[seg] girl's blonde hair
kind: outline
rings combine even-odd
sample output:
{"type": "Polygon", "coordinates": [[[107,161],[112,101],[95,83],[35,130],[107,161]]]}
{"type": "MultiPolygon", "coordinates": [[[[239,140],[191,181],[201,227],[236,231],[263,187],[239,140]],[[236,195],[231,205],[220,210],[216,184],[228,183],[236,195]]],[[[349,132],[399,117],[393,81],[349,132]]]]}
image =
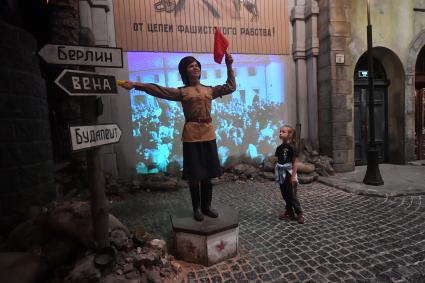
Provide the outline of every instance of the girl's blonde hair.
{"type": "Polygon", "coordinates": [[[288,131],[290,142],[290,143],[295,144],[296,140],[296,133],[295,129],[291,126],[287,124],[286,124],[281,127],[282,128],[286,128],[290,131],[288,131]]]}

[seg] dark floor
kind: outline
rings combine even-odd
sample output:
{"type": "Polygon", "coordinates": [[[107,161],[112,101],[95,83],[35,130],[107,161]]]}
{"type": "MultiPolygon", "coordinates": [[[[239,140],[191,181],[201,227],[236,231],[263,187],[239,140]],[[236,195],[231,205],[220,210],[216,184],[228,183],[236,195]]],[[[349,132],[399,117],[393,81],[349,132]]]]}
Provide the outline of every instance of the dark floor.
{"type": "MultiPolygon", "coordinates": [[[[240,211],[239,234],[239,255],[234,259],[219,263],[208,268],[198,265],[190,265],[192,270],[188,275],[187,282],[425,282],[425,197],[421,195],[388,198],[355,195],[317,183],[299,186],[299,195],[306,217],[305,225],[278,220],[278,214],[283,210],[283,202],[276,184],[272,182],[262,183],[258,182],[242,183],[226,182],[214,186],[213,204],[218,203],[233,207],[240,211]]],[[[142,192],[132,197],[127,202],[111,204],[111,212],[131,227],[142,226],[157,237],[166,239],[171,254],[173,253],[172,234],[169,215],[180,207],[188,207],[190,203],[188,189],[182,189],[172,192],[142,192]]]]}

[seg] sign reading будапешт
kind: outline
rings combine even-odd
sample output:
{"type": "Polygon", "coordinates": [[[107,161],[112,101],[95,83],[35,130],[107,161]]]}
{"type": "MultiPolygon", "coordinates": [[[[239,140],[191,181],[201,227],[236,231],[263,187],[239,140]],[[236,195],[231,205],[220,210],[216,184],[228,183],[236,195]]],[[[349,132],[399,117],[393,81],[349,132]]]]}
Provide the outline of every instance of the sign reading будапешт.
{"type": "Polygon", "coordinates": [[[71,139],[72,150],[74,151],[91,148],[103,145],[115,143],[119,142],[122,133],[118,125],[114,124],[102,124],[98,125],[78,126],[71,126],[69,127],[71,139]]]}
{"type": "Polygon", "coordinates": [[[117,86],[115,77],[111,75],[82,71],[70,70],[64,69],[55,81],[56,84],[61,88],[68,94],[72,96],[100,95],[114,95],[118,94],[117,86]]]}
{"type": "Polygon", "coordinates": [[[102,47],[84,46],[62,45],[46,44],[39,52],[39,54],[47,63],[52,64],[72,65],[102,67],[110,67],[123,68],[122,49],[120,48],[102,47]]]}
{"type": "Polygon", "coordinates": [[[228,38],[230,46],[229,51],[233,53],[262,54],[274,54],[285,55],[289,54],[289,16],[287,0],[201,0],[194,1],[174,0],[113,0],[113,10],[114,16],[116,45],[126,51],[180,52],[192,52],[209,53],[213,51],[214,28],[218,27],[223,34],[228,38]]]}

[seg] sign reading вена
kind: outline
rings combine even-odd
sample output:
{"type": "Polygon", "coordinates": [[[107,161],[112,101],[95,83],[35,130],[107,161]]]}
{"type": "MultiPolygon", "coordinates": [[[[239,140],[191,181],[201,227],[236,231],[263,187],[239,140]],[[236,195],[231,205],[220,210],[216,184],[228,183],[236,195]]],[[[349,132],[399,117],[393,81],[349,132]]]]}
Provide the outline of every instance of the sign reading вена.
{"type": "Polygon", "coordinates": [[[82,71],[70,70],[65,69],[54,82],[60,87],[67,93],[72,96],[100,95],[114,95],[118,94],[118,92],[115,77],[111,75],[82,71]]]}

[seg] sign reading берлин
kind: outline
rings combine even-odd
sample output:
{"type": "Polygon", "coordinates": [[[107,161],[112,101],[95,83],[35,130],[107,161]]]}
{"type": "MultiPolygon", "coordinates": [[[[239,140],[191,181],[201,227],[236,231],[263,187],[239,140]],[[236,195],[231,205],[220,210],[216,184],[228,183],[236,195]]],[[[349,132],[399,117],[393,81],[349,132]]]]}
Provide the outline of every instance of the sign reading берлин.
{"type": "Polygon", "coordinates": [[[233,53],[260,54],[279,54],[284,55],[289,53],[289,23],[287,7],[287,0],[113,0],[116,40],[117,46],[126,51],[192,52],[211,53],[213,49],[214,27],[218,27],[228,39],[230,44],[229,51],[233,53]]]}
{"type": "Polygon", "coordinates": [[[72,65],[87,66],[123,68],[122,54],[122,50],[119,48],[106,47],[86,46],[64,45],[47,44],[39,51],[39,55],[49,64],[72,65]]]}

